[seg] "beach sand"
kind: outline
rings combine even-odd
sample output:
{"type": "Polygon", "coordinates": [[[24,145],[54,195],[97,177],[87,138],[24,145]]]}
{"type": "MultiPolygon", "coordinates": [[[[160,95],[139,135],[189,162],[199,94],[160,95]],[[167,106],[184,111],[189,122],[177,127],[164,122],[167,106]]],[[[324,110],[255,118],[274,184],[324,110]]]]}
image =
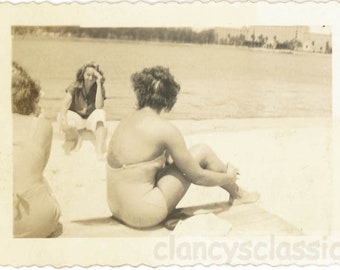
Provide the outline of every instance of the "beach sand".
{"type": "MultiPolygon", "coordinates": [[[[241,174],[239,184],[246,189],[260,192],[261,200],[253,205],[234,206],[223,211],[217,215],[227,220],[233,225],[231,234],[260,234],[279,233],[294,234],[298,233],[309,234],[328,232],[331,222],[332,200],[331,193],[332,183],[331,148],[331,118],[267,118],[265,119],[229,119],[196,121],[192,120],[180,120],[172,121],[182,132],[189,147],[197,143],[206,143],[214,150],[222,160],[230,162],[239,167],[241,174]]],[[[63,234],[59,237],[119,237],[142,236],[167,236],[171,232],[161,225],[147,230],[136,230],[128,227],[111,218],[111,214],[106,201],[106,179],[105,162],[97,161],[93,143],[85,138],[79,151],[66,155],[63,150],[63,135],[58,132],[56,123],[53,123],[54,136],[50,158],[44,175],[49,182],[56,198],[60,204],[62,212],[63,234]]],[[[177,207],[196,207],[195,209],[206,208],[212,205],[218,208],[228,200],[228,193],[217,187],[200,187],[193,184],[177,207]]],[[[118,122],[108,122],[108,142],[118,122]]]]}

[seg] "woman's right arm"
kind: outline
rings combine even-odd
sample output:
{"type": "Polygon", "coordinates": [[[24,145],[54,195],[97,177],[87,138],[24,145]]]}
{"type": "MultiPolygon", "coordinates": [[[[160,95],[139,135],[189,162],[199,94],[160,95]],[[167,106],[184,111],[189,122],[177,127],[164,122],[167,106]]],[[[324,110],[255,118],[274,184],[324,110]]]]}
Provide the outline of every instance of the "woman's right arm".
{"type": "Polygon", "coordinates": [[[183,137],[177,128],[172,125],[168,123],[162,129],[162,136],[166,147],[174,162],[179,170],[193,183],[198,185],[209,186],[221,186],[229,183],[233,181],[227,173],[215,172],[210,170],[204,169],[200,166],[198,161],[192,156],[186,145],[183,137]]]}

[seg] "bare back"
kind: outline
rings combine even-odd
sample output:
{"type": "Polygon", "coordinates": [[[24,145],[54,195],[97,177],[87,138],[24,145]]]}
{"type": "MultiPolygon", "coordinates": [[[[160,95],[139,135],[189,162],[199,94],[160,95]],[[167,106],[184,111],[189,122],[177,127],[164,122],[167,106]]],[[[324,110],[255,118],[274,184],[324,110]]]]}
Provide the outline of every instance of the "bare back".
{"type": "Polygon", "coordinates": [[[121,121],[115,130],[110,142],[108,153],[108,163],[114,168],[119,168],[125,165],[129,165],[152,160],[161,155],[165,151],[165,146],[162,137],[162,133],[160,132],[165,125],[169,124],[153,111],[147,108],[135,112],[127,118],[121,121]]]}
{"type": "Polygon", "coordinates": [[[120,123],[112,136],[108,151],[107,160],[109,165],[113,168],[120,168],[124,166],[136,164],[153,160],[165,152],[166,156],[170,156],[179,171],[196,184],[207,185],[206,181],[211,185],[222,185],[229,180],[225,171],[219,172],[202,168],[200,164],[192,155],[186,145],[183,137],[179,130],[171,123],[159,116],[157,112],[148,107],[138,110],[120,123]]]}
{"type": "Polygon", "coordinates": [[[15,114],[13,116],[13,155],[14,191],[24,191],[31,187],[33,184],[41,182],[42,180],[43,171],[45,167],[49,157],[51,147],[52,135],[52,126],[47,120],[30,116],[26,116],[15,114]]]}

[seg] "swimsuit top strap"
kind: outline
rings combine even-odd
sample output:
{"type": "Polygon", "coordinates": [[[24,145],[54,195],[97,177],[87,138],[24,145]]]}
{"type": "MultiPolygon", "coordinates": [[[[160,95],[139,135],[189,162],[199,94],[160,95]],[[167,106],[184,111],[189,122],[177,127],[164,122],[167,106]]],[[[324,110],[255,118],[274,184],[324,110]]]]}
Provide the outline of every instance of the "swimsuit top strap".
{"type": "Polygon", "coordinates": [[[132,168],[137,166],[150,165],[154,165],[154,164],[160,167],[164,167],[166,161],[165,152],[165,150],[162,154],[154,159],[147,161],[131,164],[124,164],[120,167],[119,168],[115,168],[111,167],[109,163],[106,160],[107,166],[107,167],[111,169],[112,170],[119,170],[128,168],[132,168]]]}

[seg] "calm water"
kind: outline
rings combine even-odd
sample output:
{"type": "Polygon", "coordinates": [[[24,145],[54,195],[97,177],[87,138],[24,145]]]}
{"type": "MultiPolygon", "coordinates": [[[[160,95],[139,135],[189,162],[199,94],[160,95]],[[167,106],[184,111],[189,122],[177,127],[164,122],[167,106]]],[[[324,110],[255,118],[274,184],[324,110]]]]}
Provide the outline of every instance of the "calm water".
{"type": "Polygon", "coordinates": [[[99,63],[105,74],[106,80],[105,84],[107,97],[105,108],[108,120],[119,119],[133,110],[135,99],[130,82],[130,75],[140,69],[154,65],[161,65],[169,67],[176,80],[181,84],[181,92],[177,103],[168,117],[172,119],[188,119],[225,118],[274,117],[329,116],[331,112],[331,55],[301,54],[288,54],[266,51],[254,51],[244,48],[237,48],[215,45],[197,45],[104,41],[13,39],[13,59],[23,65],[33,77],[39,80],[45,93],[42,103],[45,112],[48,117],[54,118],[59,110],[65,88],[74,80],[77,69],[85,62],[93,60],[99,63]]]}

